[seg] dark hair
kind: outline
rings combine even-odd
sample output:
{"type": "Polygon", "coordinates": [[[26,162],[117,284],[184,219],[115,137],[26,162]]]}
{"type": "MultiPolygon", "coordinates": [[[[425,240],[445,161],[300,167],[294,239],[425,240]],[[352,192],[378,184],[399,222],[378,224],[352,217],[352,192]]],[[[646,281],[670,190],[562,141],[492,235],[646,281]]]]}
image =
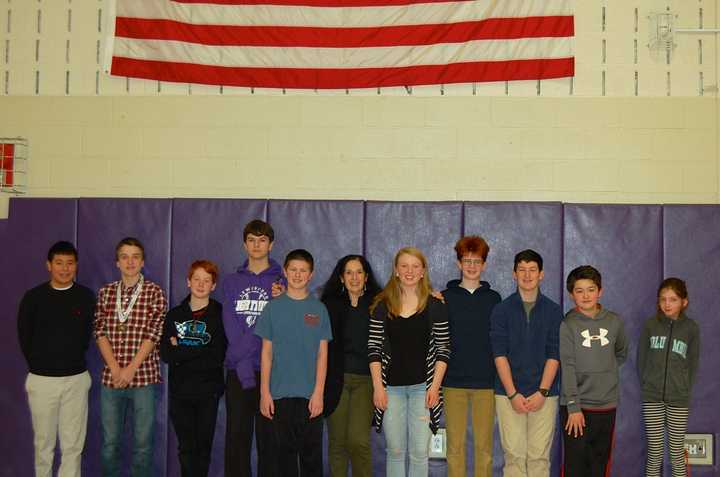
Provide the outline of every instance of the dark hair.
{"type": "Polygon", "coordinates": [[[189,269],[187,277],[189,281],[192,277],[192,276],[197,269],[201,268],[210,275],[211,275],[213,283],[217,283],[217,279],[219,274],[219,270],[217,266],[214,262],[207,260],[202,260],[197,260],[192,263],[189,269]]]}
{"type": "Polygon", "coordinates": [[[683,280],[675,277],[670,277],[663,280],[660,285],[658,289],[657,295],[658,299],[657,314],[656,318],[660,319],[663,315],[661,308],[660,310],[659,301],[660,295],[663,290],[669,289],[676,293],[680,299],[684,300],[688,300],[688,294],[686,284],[683,280]]]}
{"type": "Polygon", "coordinates": [[[574,268],[568,275],[566,283],[567,291],[572,294],[576,282],[582,279],[592,280],[599,289],[602,289],[602,278],[600,272],[595,268],[589,265],[585,265],[574,268]]]}
{"type": "Polygon", "coordinates": [[[473,253],[481,256],[484,262],[486,261],[490,249],[488,244],[481,236],[467,236],[459,239],[454,248],[457,256],[457,260],[460,261],[462,257],[468,254],[473,253]]]}
{"type": "Polygon", "coordinates": [[[51,263],[55,255],[73,255],[76,261],[78,260],[78,253],[75,247],[71,242],[67,241],[58,241],[50,247],[47,256],[47,261],[51,263]]]}
{"type": "Polygon", "coordinates": [[[371,266],[363,255],[350,254],[343,257],[338,261],[326,283],[323,285],[321,298],[322,302],[331,297],[344,297],[348,295],[340,279],[344,272],[346,266],[348,262],[355,260],[359,261],[367,277],[365,294],[372,298],[381,290],[376,280],[371,266]]]}
{"type": "Polygon", "coordinates": [[[243,242],[247,241],[247,237],[250,233],[256,236],[267,236],[270,242],[274,242],[274,230],[268,223],[258,219],[256,219],[247,223],[244,228],[243,233],[243,242]]]}
{"type": "Polygon", "coordinates": [[[539,271],[543,271],[543,259],[539,253],[531,249],[526,249],[516,254],[514,258],[514,263],[513,270],[516,271],[518,266],[520,262],[534,262],[538,264],[539,271]]]}
{"type": "Polygon", "coordinates": [[[118,254],[120,250],[123,246],[134,246],[140,249],[142,255],[142,259],[145,260],[145,252],[144,247],[140,240],[134,237],[125,237],[118,243],[115,249],[116,255],[116,259],[119,258],[118,254]]]}
{"type": "Polygon", "coordinates": [[[312,255],[307,250],[303,249],[295,249],[288,253],[285,259],[284,263],[283,268],[287,268],[290,261],[293,260],[301,260],[307,262],[310,266],[311,273],[314,269],[314,260],[312,255]]]}

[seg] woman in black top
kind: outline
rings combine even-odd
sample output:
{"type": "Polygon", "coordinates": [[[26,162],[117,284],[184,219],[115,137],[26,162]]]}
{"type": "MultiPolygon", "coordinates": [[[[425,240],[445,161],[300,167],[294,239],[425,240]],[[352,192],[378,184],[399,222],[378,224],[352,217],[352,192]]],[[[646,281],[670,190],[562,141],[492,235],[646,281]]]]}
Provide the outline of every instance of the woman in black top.
{"type": "Polygon", "coordinates": [[[329,432],[329,458],[330,472],[333,477],[347,476],[348,463],[352,463],[352,477],[370,477],[372,473],[371,451],[369,437],[373,410],[372,397],[372,386],[367,358],[367,347],[369,324],[369,307],[374,296],[380,290],[367,259],[360,255],[348,255],[339,260],[332,274],[324,286],[321,299],[328,309],[334,339],[329,343],[328,368],[325,389],[324,406],[329,432]]]}

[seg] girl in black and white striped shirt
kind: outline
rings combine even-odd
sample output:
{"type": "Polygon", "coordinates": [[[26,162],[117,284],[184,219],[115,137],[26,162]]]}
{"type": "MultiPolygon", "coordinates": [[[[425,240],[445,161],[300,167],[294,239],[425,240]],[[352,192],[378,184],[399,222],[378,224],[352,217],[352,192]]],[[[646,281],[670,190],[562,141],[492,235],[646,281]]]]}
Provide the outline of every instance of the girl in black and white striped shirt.
{"type": "Polygon", "coordinates": [[[414,477],[428,476],[428,446],[431,433],[437,432],[442,406],[441,386],[449,357],[449,332],[446,306],[432,296],[427,269],[427,261],[421,251],[410,246],[399,250],[394,259],[393,274],[372,305],[368,349],[373,386],[373,399],[375,407],[374,425],[378,431],[384,426],[386,442],[386,476],[391,477],[405,477],[406,455],[409,455],[409,476],[414,477]]]}

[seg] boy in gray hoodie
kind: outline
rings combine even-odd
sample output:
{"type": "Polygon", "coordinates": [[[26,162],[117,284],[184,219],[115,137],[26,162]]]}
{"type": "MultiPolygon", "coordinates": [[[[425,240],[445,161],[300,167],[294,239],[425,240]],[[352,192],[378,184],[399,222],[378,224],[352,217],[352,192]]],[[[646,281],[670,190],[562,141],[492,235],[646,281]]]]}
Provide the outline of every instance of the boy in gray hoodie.
{"type": "Polygon", "coordinates": [[[614,313],[603,308],[598,302],[602,292],[601,274],[594,268],[586,265],[573,269],[567,277],[567,289],[577,306],[568,312],[560,327],[560,357],[562,373],[561,408],[561,421],[564,425],[564,449],[563,476],[568,477],[601,477],[607,475],[612,448],[615,424],[615,415],[619,393],[619,367],[625,360],[629,349],[622,320],[614,313]]]}

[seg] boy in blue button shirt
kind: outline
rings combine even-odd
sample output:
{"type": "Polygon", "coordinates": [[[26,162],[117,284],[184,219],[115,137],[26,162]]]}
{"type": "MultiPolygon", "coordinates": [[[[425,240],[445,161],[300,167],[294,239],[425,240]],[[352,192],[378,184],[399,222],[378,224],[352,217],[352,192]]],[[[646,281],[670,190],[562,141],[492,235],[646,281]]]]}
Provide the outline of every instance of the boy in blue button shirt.
{"type": "Polygon", "coordinates": [[[277,448],[278,471],[282,477],[308,476],[322,476],[323,395],[327,368],[328,343],[332,338],[328,313],[324,305],[309,294],[308,285],[312,277],[314,262],[312,255],[302,248],[288,253],[284,263],[284,270],[288,284],[286,293],[268,303],[256,324],[255,333],[263,339],[261,356],[260,409],[263,416],[271,420],[277,448]]]}

